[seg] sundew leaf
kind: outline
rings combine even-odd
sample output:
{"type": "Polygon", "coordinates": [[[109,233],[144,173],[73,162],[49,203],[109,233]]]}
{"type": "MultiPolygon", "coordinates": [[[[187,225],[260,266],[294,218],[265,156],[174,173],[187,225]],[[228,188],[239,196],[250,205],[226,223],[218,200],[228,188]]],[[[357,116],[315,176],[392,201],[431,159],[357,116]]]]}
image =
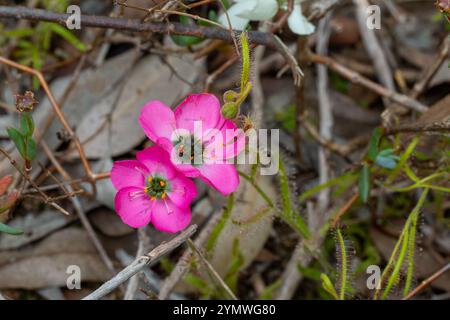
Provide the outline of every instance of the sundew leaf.
{"type": "MultiPolygon", "coordinates": [[[[417,222],[420,210],[423,206],[428,194],[429,189],[424,189],[416,205],[408,218],[386,266],[381,277],[381,282],[382,284],[390,272],[390,274],[386,286],[383,291],[381,298],[385,300],[392,288],[398,281],[401,268],[409,251],[411,259],[408,260],[407,282],[404,290],[409,290],[410,284],[412,279],[413,265],[414,262],[409,250],[414,250],[412,247],[411,241],[415,241],[415,235],[417,226],[417,222]],[[410,235],[414,237],[414,239],[410,239],[410,235]],[[410,230],[414,227],[414,231],[410,230]]],[[[377,299],[380,291],[378,289],[374,297],[377,299]]]]}
{"type": "Polygon", "coordinates": [[[349,274],[348,267],[349,259],[346,244],[340,228],[336,228],[336,244],[338,257],[336,258],[339,262],[339,277],[340,281],[339,286],[339,300],[345,300],[345,295],[348,287],[347,283],[348,279],[348,272],[349,274]]]}
{"type": "Polygon", "coordinates": [[[226,224],[226,222],[230,219],[232,211],[234,204],[234,193],[231,193],[228,197],[227,205],[224,210],[223,214],[220,220],[213,229],[209,238],[206,245],[206,251],[209,252],[213,249],[218,239],[220,234],[224,228],[226,224]]]}
{"type": "Polygon", "coordinates": [[[303,202],[322,190],[338,185],[345,185],[353,183],[356,179],[357,175],[355,173],[351,172],[350,172],[337,177],[330,180],[322,184],[318,185],[315,186],[306,191],[299,196],[299,201],[303,202]]]}
{"type": "Polygon", "coordinates": [[[281,218],[283,219],[301,235],[308,240],[311,236],[311,233],[309,229],[301,216],[293,210],[291,200],[288,180],[283,162],[280,157],[279,164],[279,177],[281,196],[282,203],[283,209],[281,213],[281,218]]]}

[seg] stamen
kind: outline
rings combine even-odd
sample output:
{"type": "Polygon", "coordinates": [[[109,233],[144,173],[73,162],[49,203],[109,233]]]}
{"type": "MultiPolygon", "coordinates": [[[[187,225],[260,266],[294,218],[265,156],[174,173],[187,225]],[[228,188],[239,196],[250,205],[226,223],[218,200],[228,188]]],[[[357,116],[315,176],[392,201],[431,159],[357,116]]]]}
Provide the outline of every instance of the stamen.
{"type": "Polygon", "coordinates": [[[140,168],[136,166],[133,168],[138,171],[140,173],[144,175],[144,176],[148,174],[143,170],[140,168]]]}
{"type": "Polygon", "coordinates": [[[169,214],[173,213],[173,210],[172,210],[168,207],[167,202],[164,198],[163,200],[164,204],[168,213],[169,214]]]}
{"type": "Polygon", "coordinates": [[[159,183],[161,187],[164,187],[165,186],[165,182],[161,180],[159,183]]]}
{"type": "Polygon", "coordinates": [[[164,191],[161,196],[162,199],[164,200],[166,198],[166,194],[164,191]]]}
{"type": "Polygon", "coordinates": [[[153,179],[152,178],[150,175],[147,179],[148,182],[151,183],[153,179]]]}
{"type": "Polygon", "coordinates": [[[145,195],[145,191],[144,191],[138,190],[140,191],[133,191],[128,193],[128,195],[131,200],[135,200],[137,198],[145,195]]]}

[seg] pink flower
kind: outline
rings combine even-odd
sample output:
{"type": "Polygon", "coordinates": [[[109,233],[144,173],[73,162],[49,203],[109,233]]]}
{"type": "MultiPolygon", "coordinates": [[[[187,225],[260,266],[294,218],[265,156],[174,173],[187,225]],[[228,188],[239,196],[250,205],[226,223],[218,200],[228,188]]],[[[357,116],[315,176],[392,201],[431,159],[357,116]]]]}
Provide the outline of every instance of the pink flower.
{"type": "Polygon", "coordinates": [[[174,111],[159,101],[151,101],[144,106],[138,121],[150,139],[170,153],[170,159],[177,169],[189,177],[199,178],[215,188],[224,195],[228,195],[236,190],[239,184],[239,177],[236,169],[233,164],[233,159],[245,148],[245,134],[231,121],[226,119],[221,115],[220,104],[217,98],[210,94],[191,94],[174,111]]]}
{"type": "Polygon", "coordinates": [[[115,161],[111,173],[111,180],[114,186],[118,191],[115,197],[115,208],[124,223],[134,228],[138,228],[151,223],[160,231],[174,233],[183,229],[189,224],[191,219],[190,204],[197,194],[194,182],[178,172],[172,164],[166,151],[157,146],[153,146],[137,153],[137,160],[115,161]]]}

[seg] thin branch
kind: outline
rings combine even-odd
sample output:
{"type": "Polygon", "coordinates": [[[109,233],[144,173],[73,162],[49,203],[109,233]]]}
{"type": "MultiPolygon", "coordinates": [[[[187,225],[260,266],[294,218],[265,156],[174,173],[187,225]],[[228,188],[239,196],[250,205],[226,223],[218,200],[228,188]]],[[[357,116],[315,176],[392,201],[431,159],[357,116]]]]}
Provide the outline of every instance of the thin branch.
{"type": "Polygon", "coordinates": [[[431,284],[431,283],[441,276],[446,272],[450,270],[450,262],[443,267],[437,271],[432,275],[425,280],[421,282],[422,283],[418,286],[406,296],[401,300],[408,300],[415,296],[416,295],[421,291],[431,284]]]}
{"type": "Polygon", "coordinates": [[[374,64],[375,70],[381,83],[390,90],[395,90],[395,87],[391,70],[383,50],[374,31],[374,30],[367,28],[366,22],[367,18],[366,14],[366,10],[370,3],[366,0],[353,0],[353,2],[356,7],[356,12],[359,29],[363,42],[367,52],[374,64]]]}
{"type": "MultiPolygon", "coordinates": [[[[326,66],[320,64],[316,66],[317,72],[317,91],[319,106],[320,130],[320,135],[327,140],[331,140],[332,136],[333,120],[331,100],[329,96],[328,81],[328,71],[326,66]]],[[[331,32],[330,22],[332,13],[328,13],[319,23],[318,32],[318,38],[316,48],[317,53],[323,55],[328,55],[328,45],[331,32]]],[[[322,184],[327,182],[330,178],[329,154],[325,148],[320,147],[318,152],[319,164],[319,183],[322,184]]],[[[317,218],[322,225],[321,217],[322,213],[326,210],[330,202],[330,190],[327,188],[319,192],[318,199],[317,214],[317,218]]]]}
{"type": "Polygon", "coordinates": [[[160,245],[147,254],[140,257],[135,260],[128,266],[121,271],[114,277],[105,283],[96,290],[84,298],[82,300],[97,300],[107,295],[140,271],[145,267],[159,261],[164,256],[183,244],[188,238],[194,234],[197,229],[197,225],[192,225],[168,242],[160,245]]]}
{"type": "MultiPolygon", "coordinates": [[[[188,260],[192,257],[193,253],[191,249],[187,248],[181,257],[176,264],[171,273],[164,281],[161,287],[158,297],[161,300],[167,299],[177,284],[189,270],[188,260]]],[[[214,227],[218,222],[222,216],[217,212],[215,212],[196,238],[195,243],[197,247],[202,247],[207,241],[214,227]]]]}
{"type": "Polygon", "coordinates": [[[421,124],[410,124],[400,125],[395,127],[385,128],[385,135],[391,135],[399,133],[421,133],[426,132],[430,133],[434,132],[439,133],[450,133],[450,120],[445,121],[421,124]]]}
{"type": "MultiPolygon", "coordinates": [[[[50,102],[53,108],[61,123],[64,127],[68,134],[73,140],[75,144],[87,176],[90,180],[94,187],[95,183],[95,175],[92,171],[86,156],[83,148],[79,140],[67,121],[62,111],[49,87],[47,82],[40,71],[17,63],[4,57],[0,57],[0,62],[6,65],[11,67],[33,75],[37,77],[44,90],[47,95],[50,102]]],[[[0,6],[0,17],[2,16],[1,14],[2,6],[0,6]]],[[[33,10],[38,10],[36,9],[30,9],[33,10]]]]}
{"type": "MultiPolygon", "coordinates": [[[[90,238],[98,252],[102,260],[105,264],[108,269],[112,275],[116,273],[113,263],[106,252],[106,251],[97,235],[94,230],[89,220],[86,215],[81,203],[77,197],[71,197],[70,199],[78,215],[83,226],[86,230],[90,238]]],[[[51,162],[55,167],[61,176],[67,181],[72,180],[71,176],[67,172],[58,162],[50,149],[46,143],[42,139],[41,144],[45,153],[51,162]]],[[[74,190],[72,185],[67,185],[67,191],[73,194],[74,190]]]]}
{"type": "Polygon", "coordinates": [[[418,79],[420,79],[414,86],[410,94],[411,98],[418,98],[423,92],[435,74],[439,69],[443,62],[447,59],[450,49],[450,38],[446,37],[442,44],[438,54],[432,61],[433,61],[428,69],[424,71],[424,74],[418,79]]]}
{"type": "MultiPolygon", "coordinates": [[[[81,26],[86,27],[92,27],[118,29],[122,31],[143,32],[150,32],[164,34],[172,34],[194,36],[202,38],[219,39],[232,44],[233,40],[228,29],[224,29],[215,27],[206,27],[177,23],[162,23],[142,22],[137,19],[116,18],[103,16],[85,15],[81,15],[81,26]]],[[[65,26],[66,22],[70,15],[68,14],[52,12],[40,9],[32,9],[21,6],[9,7],[11,6],[0,6],[0,17],[9,18],[54,22],[65,26]]],[[[255,31],[248,31],[249,42],[262,45],[277,49],[272,33],[255,31]]],[[[241,31],[236,31],[239,35],[241,31]]]]}
{"type": "Polygon", "coordinates": [[[354,83],[365,87],[384,97],[389,99],[408,108],[422,113],[428,110],[428,107],[418,101],[417,100],[402,94],[397,93],[369,79],[364,77],[360,74],[342,65],[333,59],[331,58],[315,54],[311,54],[307,57],[310,61],[328,66],[331,69],[340,75],[354,83]]]}
{"type": "Polygon", "coordinates": [[[190,248],[199,256],[200,260],[204,265],[211,276],[224,291],[228,294],[230,298],[234,300],[238,300],[237,298],[232,291],[220,276],[214,268],[207,260],[203,254],[197,247],[191,239],[187,239],[187,242],[190,248]]]}
{"type": "Polygon", "coordinates": [[[39,194],[42,198],[43,201],[47,204],[53,207],[64,214],[69,216],[70,214],[69,212],[60,206],[56,203],[52,201],[52,199],[43,192],[35,182],[31,179],[27,173],[23,171],[17,163],[6,151],[1,148],[0,149],[0,153],[1,153],[7,158],[14,167],[30,184],[39,194]]]}

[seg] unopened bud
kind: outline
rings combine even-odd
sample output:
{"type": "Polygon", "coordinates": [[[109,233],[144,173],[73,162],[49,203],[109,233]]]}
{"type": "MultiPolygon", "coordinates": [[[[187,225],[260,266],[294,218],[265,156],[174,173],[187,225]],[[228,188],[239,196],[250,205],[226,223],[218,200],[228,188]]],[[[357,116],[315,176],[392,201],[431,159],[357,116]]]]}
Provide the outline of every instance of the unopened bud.
{"type": "Polygon", "coordinates": [[[233,119],[237,116],[239,109],[236,103],[232,102],[229,102],[224,104],[221,110],[222,115],[227,119],[233,119]]]}
{"type": "Polygon", "coordinates": [[[225,92],[223,96],[223,99],[225,103],[231,102],[235,102],[239,97],[239,94],[236,92],[232,90],[229,90],[225,92]]]}

